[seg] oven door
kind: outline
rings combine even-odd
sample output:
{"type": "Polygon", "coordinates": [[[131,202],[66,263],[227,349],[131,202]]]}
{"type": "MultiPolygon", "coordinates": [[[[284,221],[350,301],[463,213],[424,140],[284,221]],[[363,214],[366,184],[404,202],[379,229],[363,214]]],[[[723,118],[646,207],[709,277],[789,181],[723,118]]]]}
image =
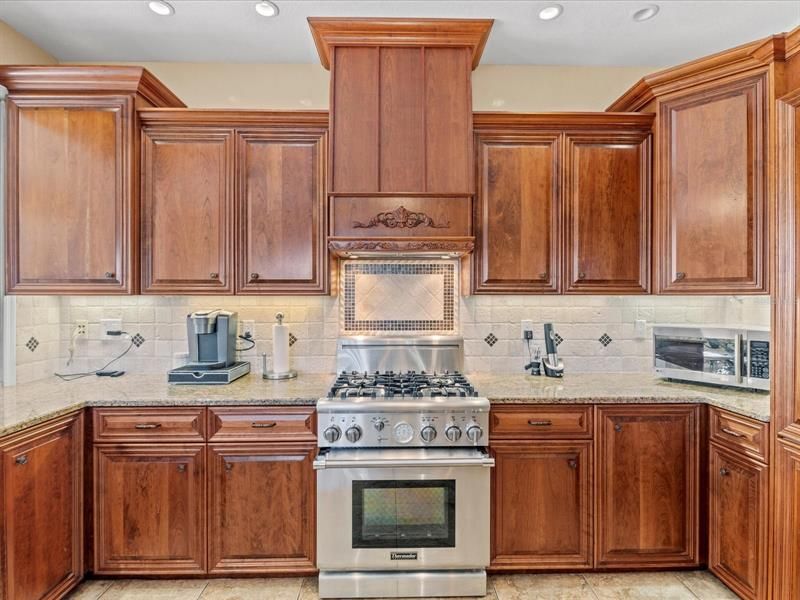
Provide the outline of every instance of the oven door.
{"type": "Polygon", "coordinates": [[[314,463],[317,473],[317,566],[321,571],[475,569],[484,569],[489,563],[490,468],[495,461],[479,448],[463,449],[368,449],[331,451],[320,455],[314,463]]]}

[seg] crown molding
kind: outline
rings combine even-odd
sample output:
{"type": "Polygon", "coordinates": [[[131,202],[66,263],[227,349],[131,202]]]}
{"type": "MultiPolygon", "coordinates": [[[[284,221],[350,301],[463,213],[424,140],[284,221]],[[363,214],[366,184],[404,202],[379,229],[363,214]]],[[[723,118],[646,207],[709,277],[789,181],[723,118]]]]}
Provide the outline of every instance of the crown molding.
{"type": "Polygon", "coordinates": [[[473,112],[473,130],[480,131],[499,129],[506,131],[516,129],[528,129],[533,128],[540,129],[551,128],[555,130],[584,129],[588,128],[601,131],[623,129],[627,131],[634,130],[650,131],[654,118],[653,114],[633,113],[595,113],[585,112],[522,113],[506,112],[473,112]]]}
{"type": "Polygon", "coordinates": [[[294,128],[303,127],[318,127],[325,130],[329,123],[329,113],[325,110],[312,111],[306,110],[249,110],[227,109],[192,109],[170,108],[145,108],[137,111],[142,126],[171,126],[194,125],[229,127],[264,126],[294,128]]]}
{"type": "Polygon", "coordinates": [[[476,68],[479,62],[493,24],[494,19],[425,19],[403,18],[343,18],[309,17],[308,21],[321,63],[330,71],[332,48],[338,46],[409,46],[469,47],[472,52],[472,69],[476,68]]]}

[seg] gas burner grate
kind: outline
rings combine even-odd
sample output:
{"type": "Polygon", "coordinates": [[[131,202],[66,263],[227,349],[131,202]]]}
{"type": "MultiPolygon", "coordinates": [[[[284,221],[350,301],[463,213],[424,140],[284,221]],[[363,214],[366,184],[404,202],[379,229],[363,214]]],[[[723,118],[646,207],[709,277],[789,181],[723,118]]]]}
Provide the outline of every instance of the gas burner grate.
{"type": "Polygon", "coordinates": [[[478,395],[464,375],[458,372],[431,373],[410,371],[403,373],[388,372],[371,373],[343,372],[339,375],[328,393],[329,397],[349,398],[358,397],[388,398],[399,397],[470,397],[478,395]]]}

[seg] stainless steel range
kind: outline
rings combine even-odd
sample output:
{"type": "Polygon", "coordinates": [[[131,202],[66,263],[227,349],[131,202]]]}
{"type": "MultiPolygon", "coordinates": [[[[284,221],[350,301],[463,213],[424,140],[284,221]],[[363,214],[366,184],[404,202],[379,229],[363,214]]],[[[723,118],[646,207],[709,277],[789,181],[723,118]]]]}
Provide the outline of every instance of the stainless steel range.
{"type": "Polygon", "coordinates": [[[343,372],[337,377],[327,397],[317,401],[319,453],[314,465],[317,470],[319,591],[322,598],[482,596],[486,593],[486,567],[489,561],[490,469],[495,461],[487,454],[489,401],[479,396],[462,373],[462,343],[460,338],[428,337],[424,338],[350,338],[339,341],[338,362],[343,372]]]}

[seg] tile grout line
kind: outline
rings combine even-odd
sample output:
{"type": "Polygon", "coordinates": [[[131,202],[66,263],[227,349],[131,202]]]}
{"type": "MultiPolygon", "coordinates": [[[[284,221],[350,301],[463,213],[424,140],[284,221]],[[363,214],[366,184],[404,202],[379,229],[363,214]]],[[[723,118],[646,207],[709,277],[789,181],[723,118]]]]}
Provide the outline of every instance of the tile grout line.
{"type": "Polygon", "coordinates": [[[599,597],[593,587],[589,580],[585,575],[586,574],[582,573],[580,575],[581,577],[587,585],[591,594],[595,600],[599,600],[599,597]]]}
{"type": "Polygon", "coordinates": [[[210,584],[210,580],[206,580],[206,582],[204,586],[200,591],[198,595],[195,600],[199,600],[202,598],[203,594],[206,589],[210,584]]]}

